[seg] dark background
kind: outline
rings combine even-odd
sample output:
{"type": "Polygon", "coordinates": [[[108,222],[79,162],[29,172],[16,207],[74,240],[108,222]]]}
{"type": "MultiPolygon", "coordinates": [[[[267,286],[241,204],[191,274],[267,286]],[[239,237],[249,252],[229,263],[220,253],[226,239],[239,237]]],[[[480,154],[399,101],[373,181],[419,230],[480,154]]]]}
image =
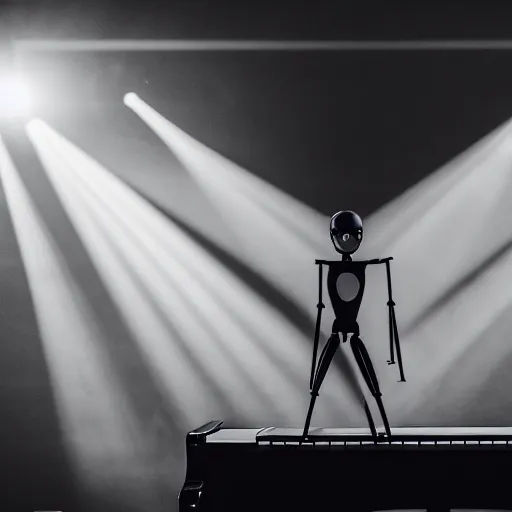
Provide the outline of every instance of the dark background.
{"type": "MultiPolygon", "coordinates": [[[[12,53],[13,40],[29,38],[54,39],[163,39],[360,40],[505,39],[511,36],[511,9],[496,3],[447,3],[375,2],[313,3],[269,2],[228,4],[215,2],[130,2],[122,5],[25,1],[3,5],[1,34],[6,47],[37,84],[41,117],[163,208],[166,180],[157,191],[158,177],[145,187],[142,177],[158,166],[165,147],[122,103],[124,93],[135,91],[158,111],[201,142],[326,216],[342,208],[353,208],[366,218],[509,119],[512,108],[512,54],[508,51],[307,52],[214,52],[12,53]],[[154,161],[144,164],[151,154],[154,161]]],[[[0,387],[0,473],[12,483],[1,486],[4,500],[13,504],[10,510],[52,507],[77,511],[77,495],[62,437],[30,295],[7,206],[2,196],[0,222],[2,237],[0,257],[1,356],[0,387]]],[[[52,218],[52,195],[26,140],[8,128],[4,138],[26,185],[48,217],[52,218]]],[[[498,404],[477,421],[510,423],[510,414],[498,404]]],[[[97,510],[127,510],[120,482],[109,506],[97,510]]],[[[158,510],[171,510],[179,481],[172,481],[171,492],[163,494],[158,510]]],[[[481,402],[487,401],[501,381],[488,382],[481,402]]],[[[183,432],[177,429],[171,443],[181,447],[183,432]]],[[[441,413],[430,418],[431,423],[443,424],[441,413]]],[[[60,223],[60,237],[70,227],[60,223]]],[[[173,464],[185,464],[178,456],[173,464]]],[[[469,411],[464,421],[472,422],[469,411]]]]}

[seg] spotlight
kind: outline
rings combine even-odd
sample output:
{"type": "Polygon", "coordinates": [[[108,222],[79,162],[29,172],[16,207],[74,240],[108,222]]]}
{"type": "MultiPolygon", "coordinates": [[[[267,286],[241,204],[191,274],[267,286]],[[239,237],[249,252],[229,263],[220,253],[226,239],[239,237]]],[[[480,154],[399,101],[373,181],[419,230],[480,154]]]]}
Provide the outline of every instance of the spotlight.
{"type": "Polygon", "coordinates": [[[19,75],[12,75],[2,76],[0,79],[0,118],[7,119],[23,118],[29,115],[32,107],[32,95],[28,85],[19,75]]]}
{"type": "Polygon", "coordinates": [[[361,218],[354,212],[346,210],[337,213],[331,218],[330,225],[330,233],[332,242],[336,251],[342,254],[351,254],[358,250],[361,243],[363,234],[363,226],[361,218]]]}
{"type": "Polygon", "coordinates": [[[131,92],[129,93],[127,93],[124,97],[124,104],[129,107],[133,106],[133,105],[136,101],[138,98],[138,97],[135,93],[131,92]]]}

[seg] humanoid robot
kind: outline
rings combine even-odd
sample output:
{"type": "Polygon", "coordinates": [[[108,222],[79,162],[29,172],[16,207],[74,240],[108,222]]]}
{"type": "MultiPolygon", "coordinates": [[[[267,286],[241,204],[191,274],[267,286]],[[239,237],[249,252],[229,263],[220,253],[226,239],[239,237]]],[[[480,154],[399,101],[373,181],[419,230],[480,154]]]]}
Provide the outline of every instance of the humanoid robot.
{"type": "MultiPolygon", "coordinates": [[[[386,264],[388,291],[389,329],[390,357],[387,364],[394,364],[396,352],[400,375],[400,381],[405,381],[392,293],[390,266],[391,257],[362,261],[353,261],[351,255],[357,251],[363,239],[363,224],[361,218],[353,211],[342,211],[335,214],[330,220],[330,234],[335,250],[342,255],[341,261],[315,260],[319,267],[319,300],[314,342],[310,382],[311,399],[302,438],[307,438],[314,407],[320,388],[336,352],[340,346],[340,333],[345,344],[350,334],[350,345],[357,364],[367,385],[377,404],[382,418],[387,438],[391,437],[391,430],[382,399],[382,395],[374,368],[365,346],[361,339],[357,318],[365,288],[365,272],[367,265],[386,264]],[[323,273],[323,265],[328,266],[327,284],[328,292],[335,315],[331,335],[325,345],[317,363],[317,357],[321,323],[322,310],[325,306],[322,301],[323,273]]],[[[364,407],[372,435],[377,439],[377,431],[368,404],[364,398],[364,407]]]]}

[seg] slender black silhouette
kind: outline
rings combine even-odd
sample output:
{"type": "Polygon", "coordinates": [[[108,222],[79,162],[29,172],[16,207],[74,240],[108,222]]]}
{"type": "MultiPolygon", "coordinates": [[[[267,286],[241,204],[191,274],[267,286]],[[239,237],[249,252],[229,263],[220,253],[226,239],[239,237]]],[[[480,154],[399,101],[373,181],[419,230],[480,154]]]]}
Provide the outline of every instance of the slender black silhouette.
{"type": "MultiPolygon", "coordinates": [[[[316,260],[315,262],[319,267],[319,300],[317,306],[317,314],[310,381],[311,398],[303,433],[303,438],[308,437],[310,424],[317,396],[330,365],[340,345],[340,333],[344,344],[351,333],[350,343],[356,362],[369,389],[375,399],[382,417],[387,437],[391,437],[391,430],[382,399],[382,395],[374,368],[363,341],[361,340],[357,318],[364,292],[366,265],[386,264],[388,291],[389,329],[390,358],[387,364],[395,364],[395,351],[398,362],[401,382],[405,382],[400,346],[393,299],[390,266],[391,257],[362,261],[353,261],[351,256],[360,246],[363,235],[363,226],[361,218],[353,211],[342,211],[335,214],[330,220],[330,234],[335,250],[343,256],[341,261],[316,260]],[[322,311],[325,307],[322,300],[323,278],[323,264],[328,266],[327,286],[328,292],[335,315],[331,334],[322,351],[317,364],[317,357],[320,333],[322,311]]],[[[363,398],[365,411],[372,435],[377,439],[377,431],[366,399],[363,398]]]]}

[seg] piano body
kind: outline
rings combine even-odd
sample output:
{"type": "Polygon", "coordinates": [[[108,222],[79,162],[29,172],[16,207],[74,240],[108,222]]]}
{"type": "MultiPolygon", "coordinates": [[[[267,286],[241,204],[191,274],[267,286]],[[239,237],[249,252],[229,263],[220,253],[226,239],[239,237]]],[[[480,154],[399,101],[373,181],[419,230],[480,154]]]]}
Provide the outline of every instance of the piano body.
{"type": "Polygon", "coordinates": [[[209,423],[187,435],[187,467],[186,480],[179,496],[179,512],[198,511],[240,511],[353,510],[360,511],[402,509],[448,510],[453,509],[512,509],[512,489],[508,489],[512,479],[512,428],[457,428],[451,427],[429,428],[393,428],[391,440],[380,434],[377,443],[366,428],[336,429],[311,429],[309,437],[301,444],[302,429],[273,428],[249,429],[223,429],[221,421],[209,423]]]}

